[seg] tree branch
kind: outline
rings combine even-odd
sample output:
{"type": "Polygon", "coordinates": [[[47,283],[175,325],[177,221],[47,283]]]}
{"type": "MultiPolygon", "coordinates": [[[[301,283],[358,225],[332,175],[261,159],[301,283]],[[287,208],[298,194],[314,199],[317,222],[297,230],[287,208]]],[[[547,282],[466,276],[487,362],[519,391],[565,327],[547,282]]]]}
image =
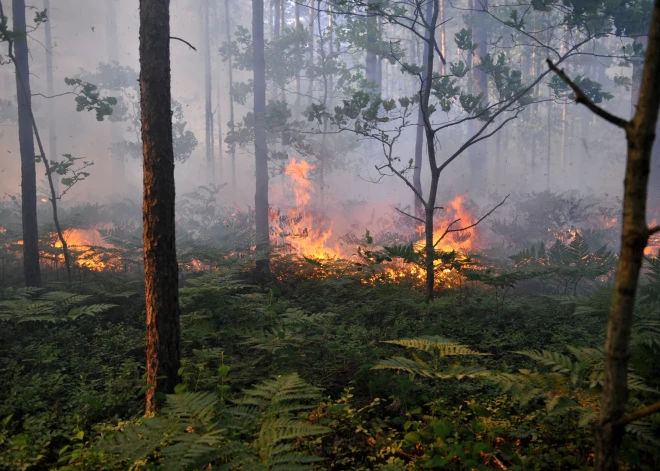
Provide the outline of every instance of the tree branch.
{"type": "Polygon", "coordinates": [[[557,68],[553,62],[548,58],[546,61],[550,69],[559,76],[562,80],[568,84],[570,88],[574,91],[576,103],[582,103],[595,114],[609,122],[625,130],[629,126],[630,122],[610,113],[597,105],[568,77],[562,69],[557,68]]]}
{"type": "Polygon", "coordinates": [[[624,416],[615,423],[619,426],[624,426],[630,423],[641,419],[647,416],[651,415],[655,413],[660,412],[660,402],[657,402],[651,405],[640,409],[632,413],[628,414],[624,416]]]}
{"type": "Polygon", "coordinates": [[[175,40],[177,40],[184,43],[189,46],[192,50],[197,51],[197,49],[187,41],[181,38],[171,36],[170,39],[175,40]]]}
{"type": "Polygon", "coordinates": [[[396,210],[402,214],[418,221],[422,223],[423,224],[425,224],[425,221],[420,218],[417,217],[403,211],[398,208],[395,208],[396,210]]]}
{"type": "Polygon", "coordinates": [[[648,228],[648,235],[649,237],[659,232],[660,232],[660,226],[656,226],[648,228]]]}
{"type": "Polygon", "coordinates": [[[434,249],[442,239],[443,240],[446,235],[453,232],[459,232],[467,230],[472,228],[476,226],[495,211],[497,209],[504,204],[510,195],[507,195],[500,203],[493,208],[476,222],[468,226],[462,228],[456,229],[451,229],[452,226],[460,220],[460,219],[453,221],[446,229],[442,235],[434,245],[434,249]]]}

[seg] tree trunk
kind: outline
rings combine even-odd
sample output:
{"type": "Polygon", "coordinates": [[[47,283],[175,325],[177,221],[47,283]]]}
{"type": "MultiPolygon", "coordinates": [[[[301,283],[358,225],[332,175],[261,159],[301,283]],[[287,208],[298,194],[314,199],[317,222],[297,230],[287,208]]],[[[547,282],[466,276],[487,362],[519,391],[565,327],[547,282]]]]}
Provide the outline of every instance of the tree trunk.
{"type": "MultiPolygon", "coordinates": [[[[52,34],[52,13],[50,7],[50,0],[44,0],[44,8],[47,12],[48,20],[44,25],[45,33],[46,65],[47,95],[51,97],[54,96],[53,63],[52,34]]],[[[59,161],[57,151],[56,120],[53,98],[48,101],[48,118],[49,152],[50,158],[54,161],[59,161]]],[[[58,180],[54,180],[56,190],[58,186],[58,180]]]]}
{"type": "MultiPolygon", "coordinates": [[[[429,72],[429,52],[431,47],[429,34],[431,34],[431,30],[427,29],[423,52],[423,62],[422,81],[417,92],[420,96],[420,105],[418,109],[415,149],[415,167],[413,173],[413,185],[418,192],[422,195],[421,173],[423,164],[422,160],[424,145],[425,126],[424,113],[422,103],[427,81],[432,75],[432,70],[429,72]]],[[[421,218],[424,213],[423,202],[415,195],[414,207],[416,216],[421,218]]],[[[426,8],[425,16],[429,19],[432,15],[432,3],[428,2],[426,8]]]]}
{"type": "MultiPolygon", "coordinates": [[[[108,0],[106,3],[107,8],[106,29],[106,43],[107,59],[109,63],[113,63],[118,62],[117,33],[117,17],[116,4],[117,0],[108,0]]],[[[116,154],[112,156],[113,160],[112,164],[113,180],[119,192],[121,192],[125,177],[125,156],[116,154]]],[[[117,123],[110,123],[110,139],[111,143],[119,143],[123,138],[121,126],[117,123]]]]}
{"type": "MultiPolygon", "coordinates": [[[[296,113],[299,118],[301,111],[301,75],[299,70],[297,73],[295,86],[296,90],[296,113]]],[[[295,17],[295,23],[296,31],[300,26],[300,16],[301,18],[300,11],[300,3],[296,1],[294,13],[295,17]]]]}
{"type": "Polygon", "coordinates": [[[595,428],[595,470],[600,471],[614,471],[619,469],[619,453],[625,427],[619,423],[625,412],[628,392],[627,378],[630,353],[629,345],[637,287],[643,260],[643,252],[651,232],[646,224],[646,211],[649,170],[660,101],[660,90],[657,85],[660,81],[660,0],[655,0],[638,106],[633,119],[626,125],[627,148],[628,152],[624,185],[622,245],[614,285],[607,330],[607,338],[605,346],[604,379],[600,416],[595,428]]]}
{"type": "MultiPolygon", "coordinates": [[[[229,132],[232,136],[234,132],[234,98],[232,93],[233,87],[233,69],[232,56],[229,55],[228,63],[229,97],[229,114],[229,132]]],[[[236,159],[235,144],[231,143],[229,147],[230,155],[231,177],[232,192],[233,200],[236,201],[236,192],[237,188],[236,179],[236,159]]],[[[224,0],[225,12],[225,21],[226,37],[227,43],[231,43],[231,33],[230,0],[224,0]]]]}
{"type": "Polygon", "coordinates": [[[175,199],[174,160],[172,135],[170,55],[170,25],[169,0],[140,0],[140,75],[144,186],[143,213],[143,232],[147,339],[147,373],[146,412],[150,414],[158,409],[163,394],[173,393],[179,378],[180,356],[180,317],[178,287],[178,271],[175,242],[175,199]]]}
{"type": "MultiPolygon", "coordinates": [[[[473,22],[472,26],[473,42],[477,44],[473,59],[472,82],[472,93],[476,95],[483,94],[483,103],[488,103],[488,78],[486,73],[481,67],[481,60],[488,52],[488,28],[484,25],[475,26],[473,22]]],[[[485,190],[486,186],[487,172],[487,154],[488,154],[486,141],[484,140],[476,144],[470,148],[471,178],[472,184],[475,189],[485,190]]],[[[469,123],[469,135],[472,136],[477,132],[480,126],[478,121],[472,119],[469,123]]],[[[482,8],[486,12],[489,10],[488,0],[480,0],[478,8],[482,8]]],[[[473,19],[478,18],[484,20],[488,19],[486,13],[472,14],[473,19]]]]}
{"type": "Polygon", "coordinates": [[[377,41],[378,23],[378,18],[376,14],[369,14],[369,18],[367,24],[367,45],[365,69],[366,80],[369,81],[371,86],[374,86],[374,93],[380,93],[380,86],[378,78],[378,57],[375,51],[377,41]]]}
{"type": "Polygon", "coordinates": [[[37,215],[37,199],[35,154],[31,116],[31,95],[29,69],[29,56],[27,36],[22,34],[26,32],[26,13],[24,0],[13,0],[12,5],[14,33],[20,33],[15,39],[15,60],[19,140],[21,159],[21,183],[24,273],[26,286],[41,286],[39,242],[37,215]]]}
{"type": "MultiPolygon", "coordinates": [[[[221,97],[223,92],[222,83],[222,64],[220,60],[216,61],[217,66],[216,85],[217,100],[216,111],[217,115],[214,119],[217,121],[218,143],[218,156],[219,176],[224,179],[224,161],[223,142],[221,97]]],[[[221,45],[222,41],[221,12],[220,5],[213,1],[212,5],[214,22],[214,26],[217,44],[221,45]]]]}
{"type": "Polygon", "coordinates": [[[204,61],[205,93],[205,143],[208,177],[211,182],[215,182],[214,132],[212,98],[212,80],[210,50],[210,12],[209,4],[210,0],[203,0],[201,12],[203,17],[203,41],[204,45],[203,49],[204,61]]]}
{"type": "Polygon", "coordinates": [[[253,59],[254,81],[254,110],[255,152],[256,187],[255,198],[256,248],[256,276],[263,281],[269,273],[269,213],[268,190],[268,154],[265,125],[266,103],[266,89],[263,16],[264,10],[264,0],[252,0],[253,14],[253,59]]]}
{"type": "Polygon", "coordinates": [[[420,107],[423,111],[424,125],[431,178],[429,194],[425,209],[426,263],[426,292],[427,300],[430,301],[434,298],[435,276],[434,218],[440,173],[437,167],[434,136],[430,122],[428,110],[432,87],[432,80],[435,51],[435,33],[438,16],[438,7],[437,2],[429,1],[427,5],[426,18],[431,25],[426,34],[425,58],[426,66],[423,73],[430,79],[423,81],[423,91],[420,102],[420,107]]]}
{"type": "MultiPolygon", "coordinates": [[[[445,7],[444,0],[437,0],[438,6],[438,16],[439,26],[437,32],[437,43],[443,56],[443,57],[447,58],[446,53],[446,44],[445,17],[445,7]]],[[[438,61],[439,67],[439,71],[441,75],[446,75],[446,66],[442,61],[438,61]]]]}
{"type": "Polygon", "coordinates": [[[276,38],[280,36],[281,26],[281,0],[274,0],[274,23],[273,36],[276,38]]]}
{"type": "Polygon", "coordinates": [[[310,70],[314,64],[314,49],[315,45],[314,32],[314,0],[309,0],[309,32],[310,36],[309,43],[309,55],[308,72],[307,70],[308,78],[308,94],[309,104],[313,104],[313,90],[314,78],[311,74],[310,70]]]}

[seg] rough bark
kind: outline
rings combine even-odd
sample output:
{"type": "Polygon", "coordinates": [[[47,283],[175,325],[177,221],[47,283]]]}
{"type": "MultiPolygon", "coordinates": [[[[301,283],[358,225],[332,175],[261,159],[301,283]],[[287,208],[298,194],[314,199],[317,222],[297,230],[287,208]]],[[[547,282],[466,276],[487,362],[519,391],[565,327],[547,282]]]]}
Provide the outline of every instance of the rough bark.
{"type": "Polygon", "coordinates": [[[626,169],[624,184],[622,244],[615,280],[608,322],[604,369],[605,374],[600,416],[595,428],[595,469],[599,471],[614,471],[619,469],[620,446],[624,432],[624,425],[620,422],[625,413],[628,391],[627,378],[630,353],[629,346],[636,292],[643,259],[643,252],[652,231],[646,226],[646,209],[649,171],[660,102],[660,90],[657,85],[660,81],[660,0],[655,0],[640,92],[639,104],[631,121],[622,126],[625,130],[628,143],[626,169]]]}
{"type": "Polygon", "coordinates": [[[268,190],[268,153],[265,126],[266,100],[265,62],[264,43],[264,28],[263,24],[264,0],[252,0],[253,14],[253,40],[254,104],[255,154],[256,185],[255,200],[256,246],[256,273],[258,278],[263,279],[269,274],[269,213],[268,190]]]}
{"type": "Polygon", "coordinates": [[[175,242],[175,199],[174,160],[172,136],[170,56],[170,25],[169,0],[140,0],[140,75],[144,186],[143,211],[143,224],[147,341],[147,373],[146,412],[151,413],[158,409],[162,394],[172,393],[178,381],[180,362],[180,315],[178,293],[178,271],[175,242]]]}
{"type": "Polygon", "coordinates": [[[14,40],[15,56],[16,86],[18,107],[18,119],[19,141],[21,157],[21,184],[24,274],[26,286],[41,286],[41,281],[37,208],[35,153],[31,115],[31,94],[29,70],[29,53],[26,33],[26,9],[24,0],[13,0],[12,5],[14,32],[20,34],[14,40]]]}
{"type": "MultiPolygon", "coordinates": [[[[232,57],[230,54],[228,61],[228,77],[230,94],[229,95],[229,124],[228,122],[230,136],[234,134],[234,98],[231,92],[233,89],[233,70],[232,57]]],[[[236,159],[235,144],[231,143],[229,147],[230,156],[231,176],[232,194],[234,202],[236,199],[236,159]]],[[[225,16],[226,42],[231,42],[231,27],[230,4],[230,0],[224,0],[225,16]]]]}

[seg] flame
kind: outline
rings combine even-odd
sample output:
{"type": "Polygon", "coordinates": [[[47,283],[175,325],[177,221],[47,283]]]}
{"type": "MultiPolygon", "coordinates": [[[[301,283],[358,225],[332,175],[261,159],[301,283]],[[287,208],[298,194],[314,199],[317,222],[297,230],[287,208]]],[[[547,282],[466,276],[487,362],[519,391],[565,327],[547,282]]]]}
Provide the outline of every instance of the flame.
{"type": "Polygon", "coordinates": [[[308,175],[316,167],[303,160],[298,160],[294,157],[284,171],[284,175],[288,176],[291,183],[291,189],[294,195],[295,207],[288,207],[284,215],[279,211],[271,211],[269,219],[280,227],[276,230],[274,244],[278,245],[278,237],[284,241],[285,251],[303,257],[322,259],[328,259],[346,256],[339,244],[329,242],[333,235],[332,222],[327,218],[316,216],[310,202],[315,191],[308,175]]]}
{"type": "MultiPolygon", "coordinates": [[[[122,265],[120,258],[109,256],[105,254],[97,252],[94,248],[110,249],[114,249],[113,245],[106,242],[101,235],[98,228],[82,229],[66,229],[63,235],[69,249],[74,257],[76,265],[95,271],[101,271],[111,269],[116,269],[122,265]]],[[[52,245],[56,248],[62,248],[62,244],[56,233],[49,234],[56,242],[52,245]]],[[[63,262],[63,255],[59,254],[57,259],[63,262]]]]}

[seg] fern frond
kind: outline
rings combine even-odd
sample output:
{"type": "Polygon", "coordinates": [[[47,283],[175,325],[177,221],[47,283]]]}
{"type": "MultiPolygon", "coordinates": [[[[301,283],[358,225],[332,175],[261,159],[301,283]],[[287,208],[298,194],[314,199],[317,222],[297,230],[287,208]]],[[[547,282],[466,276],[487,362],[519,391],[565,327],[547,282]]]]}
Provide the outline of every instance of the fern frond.
{"type": "Polygon", "coordinates": [[[436,354],[442,357],[448,356],[465,355],[475,355],[484,356],[489,354],[480,352],[473,350],[466,346],[450,340],[437,336],[424,336],[419,338],[382,341],[385,343],[402,346],[407,348],[425,351],[429,353],[436,354]]]}

